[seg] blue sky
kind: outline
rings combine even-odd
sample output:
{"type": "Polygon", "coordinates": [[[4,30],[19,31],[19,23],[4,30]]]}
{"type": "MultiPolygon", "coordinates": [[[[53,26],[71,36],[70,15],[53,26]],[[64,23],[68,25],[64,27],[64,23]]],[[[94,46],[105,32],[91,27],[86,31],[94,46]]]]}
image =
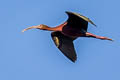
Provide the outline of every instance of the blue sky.
{"type": "Polygon", "coordinates": [[[0,3],[0,37],[1,35],[0,42],[0,80],[120,80],[120,25],[120,14],[120,9],[119,11],[120,5],[120,1],[118,0],[63,0],[1,0],[0,3]],[[97,26],[97,28],[93,27],[90,23],[89,26],[88,31],[97,35],[106,36],[114,39],[116,41],[112,42],[89,38],[80,38],[75,41],[75,46],[78,57],[76,63],[73,63],[66,58],[56,47],[53,42],[50,35],[50,32],[37,30],[31,30],[24,32],[26,33],[21,33],[21,30],[30,26],[34,25],[45,24],[53,27],[60,24],[65,21],[67,20],[67,16],[64,11],[71,11],[75,12],[80,13],[90,18],[97,26]]]}

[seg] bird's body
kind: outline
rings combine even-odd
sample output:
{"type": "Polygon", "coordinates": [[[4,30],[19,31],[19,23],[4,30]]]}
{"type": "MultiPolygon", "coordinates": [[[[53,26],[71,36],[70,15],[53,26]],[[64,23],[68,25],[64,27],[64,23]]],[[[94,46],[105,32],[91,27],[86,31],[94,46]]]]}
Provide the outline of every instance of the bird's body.
{"type": "Polygon", "coordinates": [[[60,25],[55,27],[49,27],[46,25],[40,24],[42,25],[34,26],[30,27],[23,30],[23,32],[29,29],[36,28],[42,30],[54,31],[51,34],[53,40],[56,45],[62,53],[72,61],[75,62],[77,58],[76,56],[76,52],[75,51],[73,42],[76,38],[81,37],[89,37],[96,38],[104,40],[111,40],[111,41],[113,40],[106,37],[97,36],[91,33],[87,32],[88,25],[88,21],[89,22],[94,25],[96,26],[90,19],[86,17],[76,13],[70,12],[65,12],[67,13],[69,17],[67,21],[60,25]]]}

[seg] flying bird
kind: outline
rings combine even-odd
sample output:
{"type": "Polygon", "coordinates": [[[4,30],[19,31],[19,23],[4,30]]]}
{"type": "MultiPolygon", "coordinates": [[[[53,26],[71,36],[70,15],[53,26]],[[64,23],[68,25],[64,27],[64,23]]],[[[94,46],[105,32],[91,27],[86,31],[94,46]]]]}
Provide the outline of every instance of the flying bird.
{"type": "Polygon", "coordinates": [[[36,26],[32,26],[27,28],[22,31],[23,32],[27,30],[35,28],[36,29],[51,31],[54,31],[51,34],[51,36],[57,48],[69,59],[73,62],[75,62],[77,58],[77,57],[74,47],[73,41],[79,37],[84,37],[95,38],[103,40],[108,40],[112,41],[112,39],[105,37],[95,35],[89,32],[87,32],[88,24],[88,22],[94,25],[95,26],[96,26],[90,19],[80,14],[73,12],[66,11],[67,16],[68,14],[68,19],[62,24],[58,26],[54,27],[50,27],[46,25],[42,24],[36,26]]]}

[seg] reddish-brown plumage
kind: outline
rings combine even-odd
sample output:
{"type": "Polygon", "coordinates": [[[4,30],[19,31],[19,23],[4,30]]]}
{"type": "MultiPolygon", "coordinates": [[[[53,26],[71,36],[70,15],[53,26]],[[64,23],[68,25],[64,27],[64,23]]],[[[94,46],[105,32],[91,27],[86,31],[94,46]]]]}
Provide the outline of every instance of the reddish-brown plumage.
{"type": "Polygon", "coordinates": [[[64,55],[72,61],[75,62],[77,58],[76,55],[76,53],[74,49],[73,40],[74,40],[79,37],[88,37],[95,38],[103,40],[108,40],[112,41],[113,40],[106,37],[98,36],[97,36],[91,33],[87,32],[88,25],[88,21],[89,22],[94,25],[96,26],[90,19],[86,17],[76,13],[70,12],[66,12],[68,16],[69,17],[67,21],[60,25],[55,27],[49,27],[45,25],[42,24],[37,26],[34,26],[24,29],[23,32],[29,29],[36,28],[42,30],[53,31],[55,31],[51,33],[52,38],[55,43],[55,44],[60,50],[64,55]]]}

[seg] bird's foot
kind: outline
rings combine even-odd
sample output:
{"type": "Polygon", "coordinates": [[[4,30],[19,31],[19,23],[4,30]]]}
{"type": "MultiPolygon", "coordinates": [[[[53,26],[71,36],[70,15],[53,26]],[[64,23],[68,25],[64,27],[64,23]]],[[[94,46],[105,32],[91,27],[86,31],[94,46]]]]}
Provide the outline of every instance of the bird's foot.
{"type": "Polygon", "coordinates": [[[105,40],[114,41],[112,39],[105,37],[97,36],[96,38],[103,40],[105,40]]]}

